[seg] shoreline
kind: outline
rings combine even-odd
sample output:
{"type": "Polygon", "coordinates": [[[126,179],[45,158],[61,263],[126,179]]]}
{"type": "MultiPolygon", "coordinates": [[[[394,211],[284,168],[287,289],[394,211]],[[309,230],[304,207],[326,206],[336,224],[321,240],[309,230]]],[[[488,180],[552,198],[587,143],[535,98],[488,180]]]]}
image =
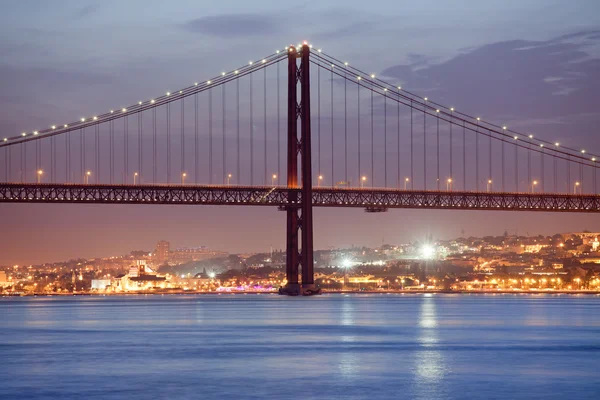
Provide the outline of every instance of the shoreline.
{"type": "MultiPolygon", "coordinates": [[[[573,295],[600,295],[600,290],[593,291],[585,290],[554,290],[550,291],[546,290],[498,290],[494,291],[490,290],[473,291],[433,290],[381,290],[361,291],[339,290],[323,290],[321,295],[334,294],[383,294],[399,294],[403,295],[412,294],[454,294],[467,295],[512,294],[525,295],[529,294],[536,295],[544,294],[573,295]]],[[[24,293],[6,294],[0,295],[0,297],[63,297],[86,296],[100,297],[119,296],[144,296],[201,295],[279,295],[278,291],[252,291],[218,292],[186,291],[158,292],[142,292],[116,293],[94,293],[90,292],[72,293],[24,293]]]]}

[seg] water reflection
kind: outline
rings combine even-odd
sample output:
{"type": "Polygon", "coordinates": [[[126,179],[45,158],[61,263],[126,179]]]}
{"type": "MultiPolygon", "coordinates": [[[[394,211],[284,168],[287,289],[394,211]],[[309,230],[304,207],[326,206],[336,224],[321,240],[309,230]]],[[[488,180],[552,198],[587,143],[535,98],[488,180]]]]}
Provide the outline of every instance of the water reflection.
{"type": "MultiPolygon", "coordinates": [[[[340,339],[343,347],[351,346],[356,340],[354,323],[355,325],[355,302],[353,298],[349,297],[344,297],[341,309],[341,317],[342,333],[340,339]]],[[[339,359],[338,365],[338,369],[342,377],[346,379],[353,379],[358,374],[359,360],[356,350],[344,348],[342,348],[339,359]]]]}
{"type": "Polygon", "coordinates": [[[415,394],[420,398],[439,398],[443,397],[443,386],[442,381],[446,371],[444,356],[437,348],[438,338],[438,326],[435,297],[428,296],[424,296],[420,305],[417,335],[416,339],[419,347],[415,355],[415,394]]]}

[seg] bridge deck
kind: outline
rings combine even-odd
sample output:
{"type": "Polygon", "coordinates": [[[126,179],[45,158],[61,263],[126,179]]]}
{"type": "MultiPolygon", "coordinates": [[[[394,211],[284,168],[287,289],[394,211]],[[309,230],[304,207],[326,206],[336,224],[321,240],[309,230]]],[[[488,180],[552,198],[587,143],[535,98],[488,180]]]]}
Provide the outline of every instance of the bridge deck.
{"type": "MultiPolygon", "coordinates": [[[[296,206],[288,201],[289,192],[296,191],[299,201],[301,194],[300,189],[289,189],[285,187],[275,187],[207,185],[107,185],[0,183],[0,203],[73,203],[96,204],[168,204],[213,205],[276,206],[282,207],[296,206]]],[[[400,208],[429,209],[484,210],[520,211],[575,212],[593,213],[600,212],[600,195],[580,195],[545,193],[518,193],[455,191],[425,191],[415,190],[340,188],[322,187],[313,189],[313,205],[319,207],[347,207],[375,209],[400,208]]]]}

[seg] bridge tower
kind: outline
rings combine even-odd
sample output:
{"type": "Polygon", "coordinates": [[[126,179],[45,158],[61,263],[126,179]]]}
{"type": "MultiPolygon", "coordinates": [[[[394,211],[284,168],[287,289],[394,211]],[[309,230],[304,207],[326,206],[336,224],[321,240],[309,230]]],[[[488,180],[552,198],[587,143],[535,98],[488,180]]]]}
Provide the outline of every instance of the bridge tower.
{"type": "Polygon", "coordinates": [[[291,189],[302,188],[299,192],[290,192],[286,209],[287,216],[286,271],[287,285],[280,290],[280,294],[295,295],[302,294],[306,295],[317,294],[321,292],[314,285],[312,194],[311,142],[310,107],[310,67],[309,63],[310,49],[306,42],[299,50],[291,45],[288,49],[288,106],[287,187],[291,189]],[[302,279],[301,285],[299,281],[299,267],[301,267],[302,279]],[[301,180],[301,188],[299,185],[299,171],[298,164],[300,164],[301,180]],[[300,86],[300,96],[298,99],[298,86],[300,86]],[[300,121],[300,132],[298,132],[298,121],[300,121]],[[300,62],[298,67],[298,58],[300,62]]]}

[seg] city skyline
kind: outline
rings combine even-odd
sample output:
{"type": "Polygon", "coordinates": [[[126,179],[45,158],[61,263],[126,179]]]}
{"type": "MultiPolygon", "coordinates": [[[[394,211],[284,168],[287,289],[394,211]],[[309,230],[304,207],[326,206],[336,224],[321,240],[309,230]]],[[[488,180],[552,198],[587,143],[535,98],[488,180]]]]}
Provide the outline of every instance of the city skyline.
{"type": "MultiPolygon", "coordinates": [[[[259,55],[285,44],[271,37],[306,38],[362,67],[401,82],[412,90],[487,116],[494,122],[508,122],[511,127],[580,147],[584,144],[600,148],[594,135],[599,116],[592,105],[598,104],[597,71],[598,18],[593,12],[581,13],[582,9],[594,10],[593,1],[572,6],[557,3],[528,24],[510,20],[538,8],[540,1],[498,8],[499,3],[464,7],[454,13],[440,7],[434,15],[438,30],[424,17],[419,5],[397,15],[415,22],[401,30],[393,27],[392,17],[345,12],[347,22],[324,32],[318,20],[334,13],[336,8],[307,9],[303,7],[271,11],[269,1],[237,14],[213,12],[208,14],[189,5],[171,8],[160,19],[173,39],[154,42],[126,24],[134,18],[137,9],[128,4],[119,18],[109,18],[105,4],[88,6],[65,2],[53,11],[58,19],[77,14],[78,22],[59,28],[34,11],[17,6],[5,13],[1,46],[7,55],[2,66],[8,101],[3,101],[0,126],[5,132],[27,130],[115,106],[114,100],[133,102],[160,93],[169,88],[214,75],[215,71],[244,62],[258,51],[259,55]],[[500,12],[484,26],[471,21],[459,32],[452,26],[453,40],[439,41],[448,25],[483,13],[500,12]],[[318,17],[306,27],[284,27],[278,20],[302,12],[318,17]],[[121,38],[119,48],[109,47],[96,36],[108,26],[121,38]],[[44,43],[42,36],[52,34],[51,43],[44,43]],[[179,62],[165,62],[162,57],[172,57],[179,62]],[[88,51],[87,43],[94,42],[94,52],[88,51]],[[123,55],[131,45],[138,50],[123,55]],[[504,101],[509,96],[521,100],[512,102],[504,101]],[[57,92],[67,92],[68,96],[52,96],[57,92]],[[492,95],[481,97],[482,88],[492,95]],[[477,74],[483,69],[491,74],[477,74]],[[512,24],[518,29],[505,29],[512,24]],[[59,47],[56,38],[63,38],[59,47]]],[[[112,249],[135,247],[157,236],[171,236],[179,242],[202,242],[215,249],[234,242],[241,252],[269,247],[284,248],[284,214],[272,209],[239,209],[204,207],[9,205],[0,205],[5,224],[0,236],[3,247],[1,262],[8,264],[26,254],[32,259],[63,259],[76,248],[86,257],[112,249]]],[[[492,226],[511,231],[547,233],[560,228],[566,232],[592,228],[600,220],[595,216],[527,213],[471,212],[392,210],[382,215],[366,214],[359,210],[315,210],[315,248],[347,246],[359,242],[374,245],[382,240],[399,242],[430,234],[445,238],[463,230],[479,236],[492,226]]]]}

